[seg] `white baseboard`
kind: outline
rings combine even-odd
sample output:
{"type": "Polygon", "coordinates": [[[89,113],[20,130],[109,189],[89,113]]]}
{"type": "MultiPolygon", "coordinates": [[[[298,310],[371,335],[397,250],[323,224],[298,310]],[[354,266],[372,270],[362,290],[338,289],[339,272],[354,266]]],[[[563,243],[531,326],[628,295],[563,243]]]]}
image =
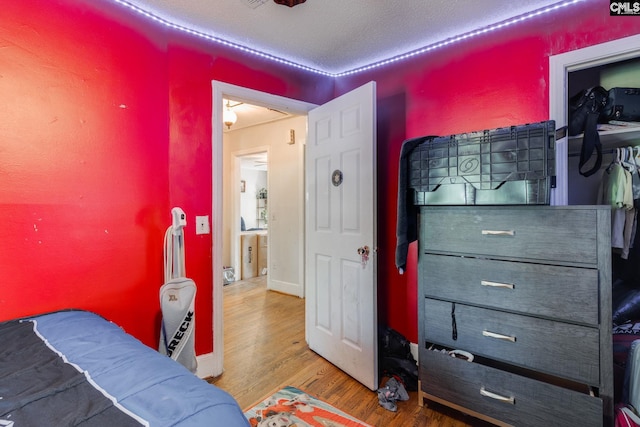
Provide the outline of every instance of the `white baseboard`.
{"type": "Polygon", "coordinates": [[[414,360],[418,361],[418,352],[419,348],[417,343],[410,343],[410,349],[411,353],[414,358],[414,360]]]}
{"type": "Polygon", "coordinates": [[[271,279],[268,283],[268,289],[291,295],[302,297],[302,289],[301,285],[283,281],[271,279]]]}
{"type": "Polygon", "coordinates": [[[213,353],[208,353],[202,355],[196,356],[197,364],[197,368],[196,375],[200,378],[204,378],[209,377],[216,376],[215,369],[215,365],[214,360],[213,353]]]}

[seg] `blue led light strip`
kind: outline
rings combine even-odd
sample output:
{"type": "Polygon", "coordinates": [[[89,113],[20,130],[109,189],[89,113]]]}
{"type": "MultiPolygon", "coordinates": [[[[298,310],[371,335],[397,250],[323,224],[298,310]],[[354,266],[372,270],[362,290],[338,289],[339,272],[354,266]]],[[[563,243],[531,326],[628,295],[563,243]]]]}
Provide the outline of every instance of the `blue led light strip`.
{"type": "Polygon", "coordinates": [[[235,49],[243,52],[248,53],[276,62],[307,71],[327,76],[337,76],[333,74],[303,65],[272,55],[241,45],[198,31],[173,23],[165,19],[151,13],[124,0],[112,0],[117,3],[130,9],[152,20],[168,27],[174,29],[235,49]]]}
{"type": "Polygon", "coordinates": [[[477,36],[481,35],[521,22],[565,7],[585,0],[569,0],[564,2],[560,3],[507,20],[496,24],[463,34],[457,36],[437,43],[432,44],[416,50],[403,54],[394,57],[341,73],[335,74],[336,77],[350,75],[366,71],[419,55],[446,46],[477,36]]]}
{"type": "Polygon", "coordinates": [[[171,22],[147,11],[124,0],[112,0],[117,3],[167,27],[181,31],[243,52],[252,54],[265,59],[306,71],[330,77],[338,77],[351,75],[370,70],[416,56],[474,37],[498,30],[511,25],[584,1],[585,0],[568,0],[495,24],[435,43],[416,50],[340,73],[331,73],[300,64],[280,57],[228,41],[224,39],[185,27],[171,22]]]}

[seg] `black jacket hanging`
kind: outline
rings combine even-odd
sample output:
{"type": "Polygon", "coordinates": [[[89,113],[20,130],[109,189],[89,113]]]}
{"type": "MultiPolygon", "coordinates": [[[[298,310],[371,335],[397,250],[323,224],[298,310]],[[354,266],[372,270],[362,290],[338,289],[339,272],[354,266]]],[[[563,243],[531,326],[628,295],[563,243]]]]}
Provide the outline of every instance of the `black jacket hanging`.
{"type": "Polygon", "coordinates": [[[599,85],[591,88],[587,89],[572,97],[569,102],[569,122],[568,127],[569,135],[577,135],[584,132],[580,156],[579,171],[581,175],[587,177],[592,175],[600,169],[602,161],[602,148],[597,128],[600,115],[607,103],[608,95],[608,91],[599,85]],[[596,159],[594,165],[586,171],[582,170],[592,156],[594,149],[596,152],[596,159]]]}
{"type": "Polygon", "coordinates": [[[397,198],[397,215],[395,265],[402,274],[406,267],[406,262],[409,243],[417,240],[418,226],[418,207],[414,205],[414,201],[412,197],[412,192],[409,187],[410,169],[409,159],[412,152],[417,146],[426,141],[435,138],[435,136],[425,136],[405,140],[402,145],[399,162],[398,193],[397,198]]]}

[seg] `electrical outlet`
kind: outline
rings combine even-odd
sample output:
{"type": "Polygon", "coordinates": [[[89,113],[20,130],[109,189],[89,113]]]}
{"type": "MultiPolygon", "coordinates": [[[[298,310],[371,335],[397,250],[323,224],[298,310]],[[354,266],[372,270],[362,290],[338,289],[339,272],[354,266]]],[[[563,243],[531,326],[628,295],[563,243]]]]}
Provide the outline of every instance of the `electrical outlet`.
{"type": "Polygon", "coordinates": [[[209,216],[196,216],[196,234],[209,234],[210,232],[209,220],[209,216]]]}

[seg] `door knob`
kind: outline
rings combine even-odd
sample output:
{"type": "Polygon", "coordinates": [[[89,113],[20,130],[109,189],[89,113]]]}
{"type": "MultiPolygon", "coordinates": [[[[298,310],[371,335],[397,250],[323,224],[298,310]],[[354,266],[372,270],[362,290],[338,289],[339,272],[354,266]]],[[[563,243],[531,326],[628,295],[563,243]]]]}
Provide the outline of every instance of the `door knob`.
{"type": "Polygon", "coordinates": [[[361,259],[362,267],[365,268],[368,261],[370,252],[370,248],[369,247],[365,245],[365,246],[358,248],[357,252],[361,257],[361,259]]]}

